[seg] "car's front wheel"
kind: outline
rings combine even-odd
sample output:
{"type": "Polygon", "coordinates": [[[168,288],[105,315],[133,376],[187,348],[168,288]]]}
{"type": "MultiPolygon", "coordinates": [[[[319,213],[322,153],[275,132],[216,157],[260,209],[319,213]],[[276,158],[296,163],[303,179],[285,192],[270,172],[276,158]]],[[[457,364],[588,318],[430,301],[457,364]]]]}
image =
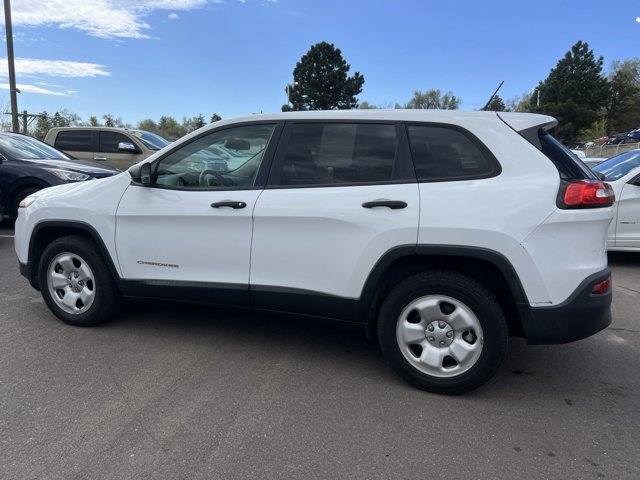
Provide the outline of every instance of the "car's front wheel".
{"type": "Polygon", "coordinates": [[[120,305],[121,298],[104,260],[97,250],[95,244],[82,236],[65,236],[54,241],[46,247],[40,258],[38,276],[41,293],[50,310],[59,318],[67,323],[78,326],[90,326],[105,322],[116,313],[120,305]]]}
{"type": "Polygon", "coordinates": [[[436,393],[459,394],[475,389],[490,379],[495,373],[506,353],[508,336],[506,323],[503,312],[495,296],[475,279],[459,273],[450,271],[429,271],[409,277],[391,290],[384,301],[379,314],[378,333],[381,348],[387,360],[400,376],[419,388],[436,393]]]}

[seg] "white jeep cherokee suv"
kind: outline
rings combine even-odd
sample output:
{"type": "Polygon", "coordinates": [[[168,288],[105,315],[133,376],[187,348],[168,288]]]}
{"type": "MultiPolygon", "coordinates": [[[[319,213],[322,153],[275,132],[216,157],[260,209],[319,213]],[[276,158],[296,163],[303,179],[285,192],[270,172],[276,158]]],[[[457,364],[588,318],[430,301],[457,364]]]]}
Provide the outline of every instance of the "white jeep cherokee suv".
{"type": "Polygon", "coordinates": [[[614,200],[612,190],[546,131],[557,122],[548,116],[515,113],[396,110],[308,112],[253,116],[214,123],[179,140],[128,171],[107,179],[48,188],[23,200],[14,238],[21,272],[41,294],[53,313],[67,323],[84,326],[103,322],[116,313],[122,298],[150,298],[241,306],[319,316],[364,324],[369,336],[377,336],[386,359],[401,376],[421,389],[450,394],[466,392],[490,380],[506,353],[508,335],[523,336],[532,344],[569,342],[592,335],[610,324],[611,287],[605,245],[614,200]],[[233,151],[237,160],[225,173],[208,168],[207,157],[219,147],[233,151]]]}

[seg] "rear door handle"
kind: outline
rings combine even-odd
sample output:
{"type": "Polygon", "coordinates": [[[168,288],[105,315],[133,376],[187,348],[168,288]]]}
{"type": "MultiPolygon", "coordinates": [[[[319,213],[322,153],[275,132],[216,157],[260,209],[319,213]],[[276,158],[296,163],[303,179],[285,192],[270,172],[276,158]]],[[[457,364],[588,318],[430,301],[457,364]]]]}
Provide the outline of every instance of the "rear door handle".
{"type": "Polygon", "coordinates": [[[105,157],[94,157],[94,160],[99,161],[105,161],[108,159],[105,157]]]}
{"type": "Polygon", "coordinates": [[[223,201],[212,203],[211,206],[213,208],[222,208],[227,207],[235,209],[242,209],[246,207],[248,205],[244,202],[238,201],[225,200],[227,201],[223,201]]]}
{"type": "Polygon", "coordinates": [[[376,200],[363,203],[362,207],[366,208],[385,207],[392,209],[402,209],[407,207],[408,205],[405,201],[390,200],[386,200],[376,200]]]}

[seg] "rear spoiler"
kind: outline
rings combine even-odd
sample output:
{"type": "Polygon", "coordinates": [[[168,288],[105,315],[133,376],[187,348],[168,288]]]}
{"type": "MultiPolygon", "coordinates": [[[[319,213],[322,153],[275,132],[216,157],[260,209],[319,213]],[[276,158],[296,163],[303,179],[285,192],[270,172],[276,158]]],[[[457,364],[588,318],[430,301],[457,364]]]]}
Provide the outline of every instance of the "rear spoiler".
{"type": "Polygon", "coordinates": [[[533,114],[510,112],[497,112],[497,116],[506,124],[518,133],[537,148],[542,149],[538,136],[540,128],[547,131],[556,126],[558,122],[554,117],[538,114],[533,114]]]}

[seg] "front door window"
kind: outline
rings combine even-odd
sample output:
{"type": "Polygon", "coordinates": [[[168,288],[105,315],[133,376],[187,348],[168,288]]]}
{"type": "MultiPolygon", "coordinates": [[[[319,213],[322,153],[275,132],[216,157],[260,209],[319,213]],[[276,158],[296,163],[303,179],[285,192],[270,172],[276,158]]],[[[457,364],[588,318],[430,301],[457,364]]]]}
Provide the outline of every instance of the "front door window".
{"type": "Polygon", "coordinates": [[[241,189],[253,186],[267,146],[276,126],[272,125],[251,125],[215,131],[183,146],[158,162],[155,171],[155,184],[187,189],[241,189]]]}

